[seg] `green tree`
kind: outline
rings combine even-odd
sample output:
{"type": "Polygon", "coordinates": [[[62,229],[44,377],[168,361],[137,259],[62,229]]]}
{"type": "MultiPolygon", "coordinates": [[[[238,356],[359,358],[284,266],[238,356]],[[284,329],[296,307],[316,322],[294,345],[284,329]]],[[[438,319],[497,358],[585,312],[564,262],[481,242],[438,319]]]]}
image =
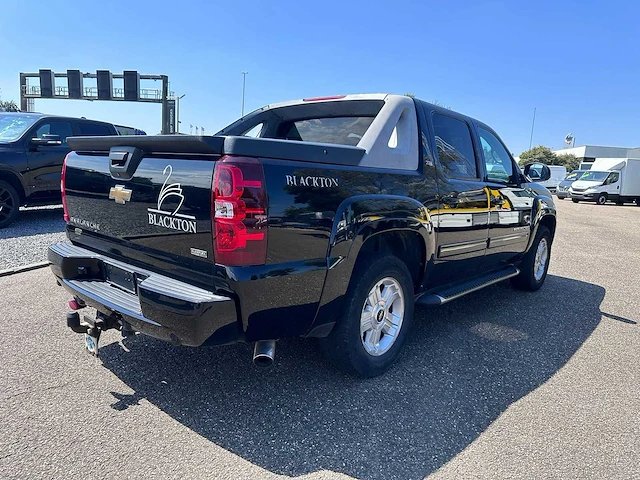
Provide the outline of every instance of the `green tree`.
{"type": "Polygon", "coordinates": [[[568,172],[579,168],[580,160],[573,154],[568,153],[558,154],[554,153],[551,149],[545,146],[540,145],[523,152],[520,156],[520,164],[524,165],[535,162],[550,165],[554,165],[565,166],[568,172]]]}
{"type": "Polygon", "coordinates": [[[18,112],[20,111],[16,103],[12,100],[6,101],[0,100],[0,111],[13,112],[18,112]]]}
{"type": "Polygon", "coordinates": [[[539,145],[529,150],[522,152],[520,156],[520,164],[523,165],[536,162],[545,164],[550,165],[557,165],[557,157],[555,153],[549,148],[543,145],[539,145]]]}
{"type": "Polygon", "coordinates": [[[562,154],[558,154],[557,157],[559,164],[565,166],[568,173],[574,170],[579,169],[580,164],[580,160],[573,154],[569,153],[564,153],[562,154]]]}

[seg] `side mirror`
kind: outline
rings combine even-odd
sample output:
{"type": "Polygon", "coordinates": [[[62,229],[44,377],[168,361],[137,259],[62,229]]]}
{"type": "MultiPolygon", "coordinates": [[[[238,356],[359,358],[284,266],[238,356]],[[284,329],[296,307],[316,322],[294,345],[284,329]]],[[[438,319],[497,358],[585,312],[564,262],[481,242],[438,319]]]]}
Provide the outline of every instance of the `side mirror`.
{"type": "Polygon", "coordinates": [[[51,134],[45,134],[40,138],[32,138],[31,143],[36,146],[58,146],[62,144],[61,139],[59,135],[51,134]]]}
{"type": "Polygon", "coordinates": [[[529,177],[532,181],[537,182],[543,182],[550,179],[551,175],[551,171],[547,165],[539,163],[533,163],[527,164],[524,168],[524,174],[529,177]]]}

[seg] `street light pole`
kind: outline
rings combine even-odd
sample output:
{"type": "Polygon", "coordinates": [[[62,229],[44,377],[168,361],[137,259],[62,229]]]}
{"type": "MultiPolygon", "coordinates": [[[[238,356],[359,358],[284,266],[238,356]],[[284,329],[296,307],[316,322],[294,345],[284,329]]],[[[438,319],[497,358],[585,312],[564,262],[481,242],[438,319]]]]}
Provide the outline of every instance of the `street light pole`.
{"type": "Polygon", "coordinates": [[[243,76],[243,81],[242,100],[242,110],[241,114],[242,118],[244,116],[245,100],[246,80],[246,75],[250,72],[246,71],[242,71],[244,72],[241,72],[243,76]]]}
{"type": "Polygon", "coordinates": [[[185,94],[182,95],[177,97],[176,98],[176,112],[177,122],[176,133],[179,133],[180,127],[179,105],[180,99],[181,99],[187,95],[185,94]]]}
{"type": "Polygon", "coordinates": [[[534,107],[533,117],[531,130],[530,141],[529,149],[531,149],[534,130],[535,121],[536,113],[536,108],[534,107]]]}

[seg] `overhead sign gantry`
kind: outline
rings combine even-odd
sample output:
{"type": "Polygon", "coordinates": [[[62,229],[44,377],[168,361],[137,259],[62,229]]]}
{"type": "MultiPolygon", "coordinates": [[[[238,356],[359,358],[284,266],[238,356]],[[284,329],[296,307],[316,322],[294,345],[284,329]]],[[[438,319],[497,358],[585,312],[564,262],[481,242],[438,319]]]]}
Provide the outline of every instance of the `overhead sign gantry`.
{"type": "Polygon", "coordinates": [[[169,90],[168,75],[143,75],[136,71],[125,71],[121,74],[113,73],[108,70],[98,70],[94,73],[84,73],[79,70],[68,70],[64,73],[57,73],[47,69],[40,69],[38,73],[20,73],[20,107],[22,111],[33,111],[34,99],[38,98],[51,99],[67,99],[97,101],[119,101],[153,103],[162,103],[162,134],[176,133],[176,105],[175,96],[169,90]],[[141,88],[140,80],[162,81],[161,89],[149,88],[141,88]],[[96,86],[84,87],[84,79],[95,79],[96,86]],[[113,79],[122,79],[123,87],[114,88],[113,79]],[[66,85],[56,85],[56,78],[66,78],[66,85]]]}

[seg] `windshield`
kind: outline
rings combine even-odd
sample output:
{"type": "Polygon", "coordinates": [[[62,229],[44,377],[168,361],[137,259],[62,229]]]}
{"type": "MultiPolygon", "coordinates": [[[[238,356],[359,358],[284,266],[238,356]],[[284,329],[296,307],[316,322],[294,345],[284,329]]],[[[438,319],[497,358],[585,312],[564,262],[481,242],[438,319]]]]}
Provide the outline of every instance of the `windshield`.
{"type": "Polygon", "coordinates": [[[566,176],[565,180],[576,180],[586,171],[582,171],[578,170],[570,173],[566,176]]]}
{"type": "Polygon", "coordinates": [[[21,115],[16,113],[8,114],[0,114],[0,142],[9,142],[14,141],[21,137],[24,132],[37,120],[37,117],[26,115],[21,115]]]}
{"type": "Polygon", "coordinates": [[[604,181],[608,175],[609,173],[610,172],[594,171],[586,171],[579,179],[579,180],[584,181],[604,181]]]}

